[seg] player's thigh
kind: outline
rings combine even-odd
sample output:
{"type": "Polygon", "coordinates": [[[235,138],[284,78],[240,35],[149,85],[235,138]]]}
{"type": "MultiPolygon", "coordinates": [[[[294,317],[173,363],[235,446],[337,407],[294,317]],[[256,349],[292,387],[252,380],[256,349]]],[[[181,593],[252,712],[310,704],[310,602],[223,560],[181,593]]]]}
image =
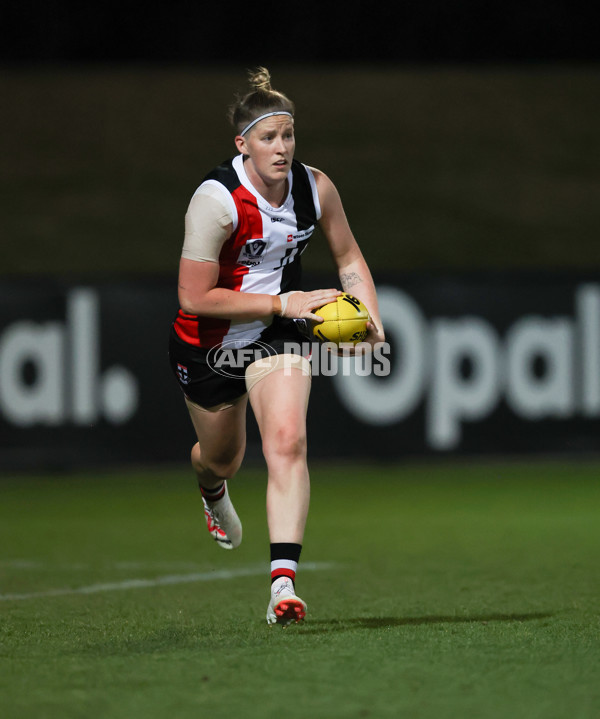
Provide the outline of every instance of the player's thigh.
{"type": "Polygon", "coordinates": [[[267,374],[250,389],[249,396],[250,402],[260,430],[263,443],[276,439],[279,444],[288,444],[300,440],[304,440],[306,432],[306,416],[311,384],[311,376],[296,368],[286,370],[281,368],[267,374]]]}
{"type": "Polygon", "coordinates": [[[225,463],[233,461],[242,455],[245,449],[246,441],[246,416],[248,397],[243,395],[224,408],[216,408],[206,409],[199,406],[186,399],[186,402],[199,444],[202,463],[225,463]]]}

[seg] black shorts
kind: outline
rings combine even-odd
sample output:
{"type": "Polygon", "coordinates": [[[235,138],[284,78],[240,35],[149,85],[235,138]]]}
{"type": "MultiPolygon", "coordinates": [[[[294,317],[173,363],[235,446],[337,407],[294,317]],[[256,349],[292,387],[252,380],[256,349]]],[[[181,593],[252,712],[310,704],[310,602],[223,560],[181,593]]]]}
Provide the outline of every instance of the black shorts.
{"type": "Polygon", "coordinates": [[[190,400],[203,407],[208,408],[237,399],[246,393],[245,372],[248,365],[263,357],[284,353],[286,344],[292,343],[299,348],[307,342],[307,338],[301,334],[293,320],[275,318],[272,324],[262,332],[258,340],[240,350],[214,348],[210,349],[199,348],[182,341],[171,326],[169,346],[169,360],[171,368],[183,392],[190,400]]]}

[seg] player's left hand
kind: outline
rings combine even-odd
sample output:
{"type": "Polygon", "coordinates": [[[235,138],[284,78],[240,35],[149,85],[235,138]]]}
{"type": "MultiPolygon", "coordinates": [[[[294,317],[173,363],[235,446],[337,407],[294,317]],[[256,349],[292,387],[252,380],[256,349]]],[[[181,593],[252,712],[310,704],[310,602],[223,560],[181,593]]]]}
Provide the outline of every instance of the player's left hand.
{"type": "Polygon", "coordinates": [[[367,337],[365,341],[372,345],[381,342],[385,342],[385,335],[383,329],[376,326],[372,320],[367,321],[367,328],[368,332],[367,337]]]}
{"type": "Polygon", "coordinates": [[[348,344],[341,344],[336,352],[340,356],[349,356],[362,355],[373,351],[374,346],[378,343],[385,342],[385,335],[382,328],[377,327],[371,319],[366,324],[367,330],[367,337],[355,346],[348,344]]]}

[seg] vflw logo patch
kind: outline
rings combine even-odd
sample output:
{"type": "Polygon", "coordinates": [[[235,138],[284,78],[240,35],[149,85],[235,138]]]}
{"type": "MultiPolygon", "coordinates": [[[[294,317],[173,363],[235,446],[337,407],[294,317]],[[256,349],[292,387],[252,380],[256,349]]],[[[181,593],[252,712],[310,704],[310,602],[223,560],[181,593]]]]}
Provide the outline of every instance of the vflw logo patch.
{"type": "Polygon", "coordinates": [[[247,242],[242,248],[237,263],[250,267],[252,267],[262,263],[267,245],[267,241],[263,239],[255,239],[247,242]]]}

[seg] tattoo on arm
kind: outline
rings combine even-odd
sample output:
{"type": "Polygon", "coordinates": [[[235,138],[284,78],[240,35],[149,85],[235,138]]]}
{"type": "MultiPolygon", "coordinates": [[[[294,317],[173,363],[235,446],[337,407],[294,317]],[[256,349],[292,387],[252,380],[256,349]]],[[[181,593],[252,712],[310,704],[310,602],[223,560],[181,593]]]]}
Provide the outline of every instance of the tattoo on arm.
{"type": "Polygon", "coordinates": [[[345,273],[340,275],[340,279],[344,290],[347,291],[356,285],[362,282],[362,278],[355,272],[345,273]]]}

